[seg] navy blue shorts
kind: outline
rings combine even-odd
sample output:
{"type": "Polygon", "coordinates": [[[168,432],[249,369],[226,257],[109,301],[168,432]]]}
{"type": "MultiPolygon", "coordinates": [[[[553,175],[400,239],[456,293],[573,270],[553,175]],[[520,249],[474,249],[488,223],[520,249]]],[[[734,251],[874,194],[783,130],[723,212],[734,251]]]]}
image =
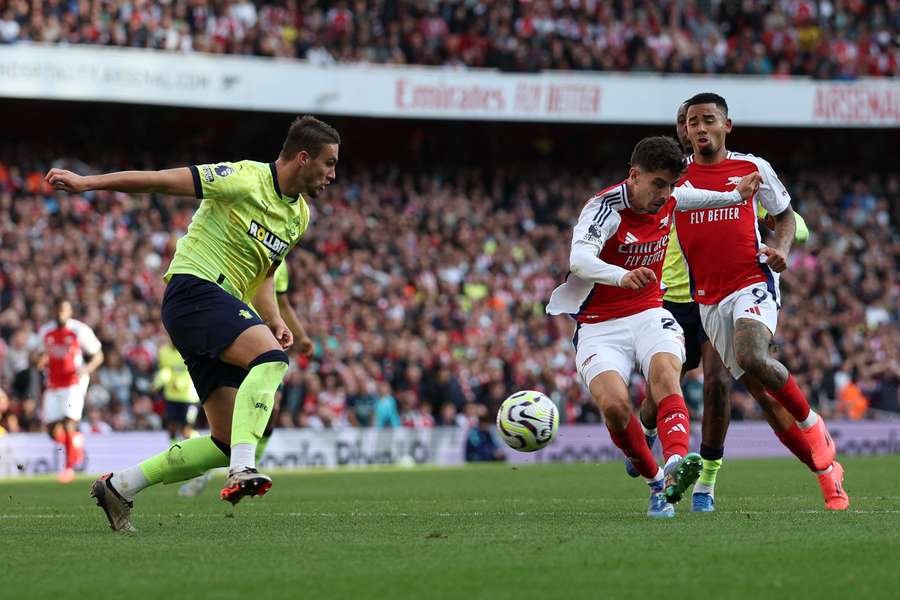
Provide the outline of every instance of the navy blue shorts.
{"type": "Polygon", "coordinates": [[[250,327],[264,323],[256,313],[245,303],[224,291],[219,285],[191,275],[177,274],[172,276],[166,288],[162,304],[162,319],[173,343],[184,359],[201,402],[205,401],[211,393],[220,387],[239,387],[248,372],[244,369],[221,361],[218,356],[244,331],[250,327]]]}
{"type": "Polygon", "coordinates": [[[685,303],[678,303],[663,300],[663,307],[670,312],[684,331],[685,341],[686,359],[683,367],[685,371],[694,369],[700,365],[701,359],[701,346],[709,339],[702,325],[699,309],[699,305],[695,302],[685,303]]]}
{"type": "Polygon", "coordinates": [[[195,403],[171,401],[165,400],[165,422],[170,423],[174,423],[181,427],[188,425],[194,425],[197,415],[197,406],[195,403]]]}

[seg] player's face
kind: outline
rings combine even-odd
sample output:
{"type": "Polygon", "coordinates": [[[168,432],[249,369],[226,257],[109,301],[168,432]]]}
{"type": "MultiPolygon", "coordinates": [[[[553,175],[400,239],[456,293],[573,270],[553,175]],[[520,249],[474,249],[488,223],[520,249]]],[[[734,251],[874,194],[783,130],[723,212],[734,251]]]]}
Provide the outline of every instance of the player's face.
{"type": "Polygon", "coordinates": [[[682,148],[685,152],[689,152],[692,150],[690,140],[687,133],[687,105],[683,102],[679,107],[676,116],[676,129],[677,137],[682,148]]]}
{"type": "Polygon", "coordinates": [[[306,196],[307,195],[315,199],[336,177],[336,166],[338,162],[339,147],[336,143],[323,146],[317,157],[311,158],[306,152],[301,152],[298,158],[305,161],[301,171],[306,196]]]}
{"type": "Polygon", "coordinates": [[[694,105],[689,107],[686,114],[687,120],[687,134],[694,152],[704,156],[713,156],[724,147],[726,135],[732,130],[732,123],[716,105],[712,103],[694,105]]]}
{"type": "Polygon", "coordinates": [[[57,320],[60,325],[64,325],[71,318],[72,314],[72,309],[71,304],[67,301],[62,301],[57,307],[57,320]]]}
{"type": "Polygon", "coordinates": [[[629,173],[632,183],[632,193],[629,201],[636,212],[654,214],[658,212],[668,201],[674,187],[681,175],[664,171],[645,171],[638,167],[632,167],[629,173]]]}

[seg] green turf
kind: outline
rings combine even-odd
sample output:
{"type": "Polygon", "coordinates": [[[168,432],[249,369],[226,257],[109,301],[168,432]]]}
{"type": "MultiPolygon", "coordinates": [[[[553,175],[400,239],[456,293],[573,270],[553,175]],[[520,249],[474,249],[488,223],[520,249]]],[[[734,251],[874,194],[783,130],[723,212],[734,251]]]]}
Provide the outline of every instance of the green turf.
{"type": "Polygon", "coordinates": [[[646,518],[645,485],[626,477],[621,464],[536,466],[515,469],[507,465],[441,470],[424,469],[276,474],[270,495],[239,504],[233,518],[212,485],[200,499],[179,499],[174,486],[153,488],[137,497],[134,525],[140,530],[133,538],[110,531],[100,509],[88,497],[88,479],[64,486],[51,481],[0,481],[0,574],[0,598],[96,598],[182,600],[213,598],[525,598],[662,598],[667,599],[776,598],[900,598],[900,456],[845,460],[852,511],[843,514],[825,513],[813,475],[789,460],[726,461],[719,477],[716,514],[690,514],[687,498],[675,520],[657,521],[646,518]]]}

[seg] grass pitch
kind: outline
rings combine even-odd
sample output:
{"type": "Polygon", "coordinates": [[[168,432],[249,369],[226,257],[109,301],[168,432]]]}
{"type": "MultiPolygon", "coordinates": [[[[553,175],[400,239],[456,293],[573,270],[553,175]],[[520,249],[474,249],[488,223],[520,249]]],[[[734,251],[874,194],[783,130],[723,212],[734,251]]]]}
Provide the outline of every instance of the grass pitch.
{"type": "Polygon", "coordinates": [[[273,490],[264,498],[241,502],[231,516],[229,506],[217,499],[219,477],[199,499],[179,499],[175,486],[159,486],[137,496],[134,523],[140,533],[130,537],[110,531],[101,510],[88,497],[89,479],[64,486],[50,480],[0,481],[0,557],[3,563],[0,598],[36,600],[46,598],[184,599],[227,598],[378,598],[393,599],[486,598],[654,598],[676,599],[777,598],[900,598],[900,456],[844,460],[852,510],[842,514],[825,513],[814,476],[790,460],[726,461],[719,476],[716,514],[690,514],[688,500],[682,501],[677,518],[660,522],[646,518],[646,486],[625,476],[622,465],[472,466],[468,468],[275,473],[273,490]]]}

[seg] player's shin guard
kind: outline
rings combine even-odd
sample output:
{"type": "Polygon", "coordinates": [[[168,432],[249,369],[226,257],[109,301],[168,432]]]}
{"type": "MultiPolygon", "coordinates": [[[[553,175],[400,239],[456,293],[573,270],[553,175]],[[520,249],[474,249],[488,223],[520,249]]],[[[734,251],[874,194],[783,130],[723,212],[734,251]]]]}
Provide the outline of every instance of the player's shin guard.
{"type": "MultiPolygon", "coordinates": [[[[159,483],[169,484],[194,478],[213,468],[222,467],[228,464],[227,445],[214,439],[210,436],[202,436],[181,441],[173,445],[167,450],[140,463],[140,469],[146,480],[145,487],[159,483]]],[[[119,490],[125,494],[133,490],[119,490]]]]}
{"type": "Polygon", "coordinates": [[[779,440],[802,462],[812,471],[816,471],[812,456],[811,449],[806,439],[798,425],[796,423],[792,423],[791,427],[784,431],[775,433],[779,440]]]}
{"type": "Polygon", "coordinates": [[[275,394],[288,368],[288,356],[281,350],[265,352],[250,363],[250,370],[237,392],[232,421],[232,437],[231,441],[232,453],[230,466],[232,470],[255,466],[254,453],[257,445],[265,430],[272,412],[275,394]]]}
{"type": "Polygon", "coordinates": [[[657,426],[663,450],[664,461],[668,461],[672,455],[678,455],[683,457],[687,455],[690,438],[690,425],[687,408],[682,396],[678,394],[672,394],[662,399],[659,404],[657,416],[657,426]]]}
{"type": "Polygon", "coordinates": [[[659,471],[659,467],[645,440],[644,433],[636,417],[632,416],[625,431],[614,431],[607,425],[611,438],[617,447],[621,449],[630,460],[639,474],[647,479],[654,479],[659,471]]]}

